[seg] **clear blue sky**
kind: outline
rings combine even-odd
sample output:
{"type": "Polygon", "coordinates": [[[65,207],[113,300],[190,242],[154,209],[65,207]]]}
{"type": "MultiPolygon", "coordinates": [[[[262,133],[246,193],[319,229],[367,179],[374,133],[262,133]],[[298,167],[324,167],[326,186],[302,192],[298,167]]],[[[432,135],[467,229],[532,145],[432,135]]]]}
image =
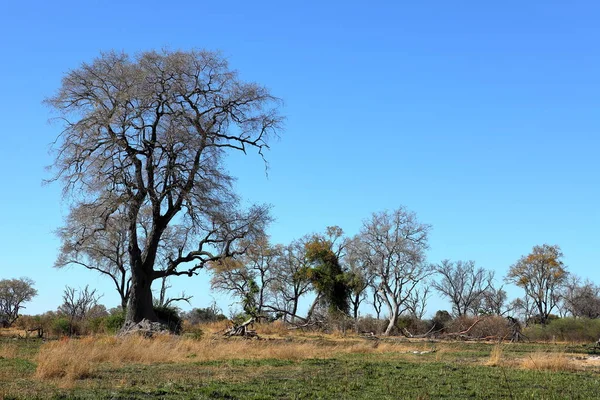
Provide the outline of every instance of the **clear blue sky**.
{"type": "MultiPolygon", "coordinates": [[[[39,294],[26,311],[34,314],[58,307],[64,284],[77,287],[88,283],[105,294],[102,302],[110,307],[119,303],[110,282],[85,269],[53,270],[58,244],[53,234],[67,212],[58,185],[41,186],[42,179],[50,177],[43,168],[52,161],[47,152],[60,127],[47,124],[50,113],[40,102],[57,89],[63,74],[107,50],[139,51],[164,47],[172,49],[203,48],[222,51],[244,79],[262,83],[285,101],[286,129],[269,154],[270,168],[268,179],[259,157],[231,157],[230,172],[238,177],[238,192],[249,201],[272,203],[277,221],[270,230],[274,242],[284,242],[335,224],[354,235],[369,213],[404,205],[417,213],[421,221],[433,224],[429,261],[472,259],[503,277],[509,266],[538,243],[560,244],[570,271],[600,283],[600,179],[600,25],[600,2],[591,1],[423,1],[319,2],[254,1],[205,2],[193,1],[55,1],[5,2],[0,13],[2,109],[0,172],[2,215],[0,219],[0,279],[24,276],[34,278],[39,294]]],[[[205,272],[198,277],[173,279],[174,290],[194,295],[193,305],[203,307],[211,301],[205,272]]],[[[446,306],[434,297],[429,312],[446,306]]]]}

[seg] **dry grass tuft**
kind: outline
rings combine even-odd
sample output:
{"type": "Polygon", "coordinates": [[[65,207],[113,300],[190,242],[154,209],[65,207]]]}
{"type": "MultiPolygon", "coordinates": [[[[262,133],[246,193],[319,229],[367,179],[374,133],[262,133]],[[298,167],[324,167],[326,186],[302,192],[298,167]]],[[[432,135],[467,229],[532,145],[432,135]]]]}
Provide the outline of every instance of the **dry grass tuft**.
{"type": "Polygon", "coordinates": [[[287,325],[282,321],[273,321],[275,322],[264,324],[256,324],[255,327],[259,335],[268,335],[287,336],[290,334],[290,330],[289,330],[287,325]]]}
{"type": "Polygon", "coordinates": [[[15,358],[17,357],[18,349],[17,345],[13,343],[4,343],[0,344],[0,358],[5,358],[10,359],[15,358]]]}
{"type": "Polygon", "coordinates": [[[543,370],[556,372],[561,371],[571,371],[576,370],[576,365],[569,357],[562,353],[533,353],[525,358],[521,363],[521,368],[532,370],[543,370]]]}
{"type": "Polygon", "coordinates": [[[489,358],[485,364],[485,365],[492,366],[497,366],[502,364],[503,362],[503,346],[499,344],[496,344],[491,350],[489,358]]]}

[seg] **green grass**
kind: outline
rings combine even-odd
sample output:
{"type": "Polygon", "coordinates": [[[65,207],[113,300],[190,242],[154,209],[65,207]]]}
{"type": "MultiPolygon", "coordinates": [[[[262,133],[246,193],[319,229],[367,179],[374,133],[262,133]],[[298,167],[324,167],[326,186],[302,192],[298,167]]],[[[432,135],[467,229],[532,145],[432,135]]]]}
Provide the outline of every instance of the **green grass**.
{"type": "MultiPolygon", "coordinates": [[[[525,370],[509,367],[490,367],[481,365],[489,355],[492,345],[483,343],[458,343],[444,344],[445,352],[418,355],[402,353],[340,355],[325,359],[311,359],[295,361],[277,359],[213,361],[201,362],[167,363],[148,365],[100,365],[89,378],[77,381],[65,387],[60,381],[43,381],[34,378],[35,366],[33,359],[40,342],[20,340],[16,358],[0,358],[0,398],[111,399],[273,399],[487,399],[491,398],[518,399],[596,399],[600,390],[600,373],[596,371],[574,372],[545,372],[525,370]]],[[[519,344],[504,346],[504,355],[508,360],[538,351],[563,352],[566,346],[538,344],[519,344]]]]}

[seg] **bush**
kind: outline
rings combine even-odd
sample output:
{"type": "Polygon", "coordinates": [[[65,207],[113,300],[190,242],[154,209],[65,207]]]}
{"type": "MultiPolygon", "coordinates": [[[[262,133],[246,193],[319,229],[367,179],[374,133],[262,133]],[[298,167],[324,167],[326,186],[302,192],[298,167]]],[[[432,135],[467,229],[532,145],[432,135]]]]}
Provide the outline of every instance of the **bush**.
{"type": "Polygon", "coordinates": [[[375,318],[371,316],[365,316],[367,317],[362,317],[358,319],[357,328],[358,332],[372,332],[377,335],[381,334],[385,329],[387,327],[388,321],[375,318]]]}
{"type": "Polygon", "coordinates": [[[184,315],[184,319],[190,322],[190,324],[194,325],[199,323],[214,322],[225,320],[228,318],[221,313],[219,309],[214,306],[211,307],[201,308],[195,308],[190,311],[184,315]]]}
{"type": "Polygon", "coordinates": [[[531,325],[523,330],[523,334],[531,340],[544,341],[588,342],[596,342],[600,336],[600,319],[574,318],[561,318],[552,320],[547,325],[531,325]]]}
{"type": "Polygon", "coordinates": [[[476,338],[485,338],[489,337],[500,338],[510,338],[512,334],[508,321],[504,317],[496,316],[484,316],[482,317],[462,316],[453,320],[447,325],[446,332],[451,333],[458,333],[471,328],[466,335],[476,338]],[[477,320],[481,320],[480,321],[476,323],[477,320]]]}
{"type": "Polygon", "coordinates": [[[185,337],[196,340],[200,340],[203,336],[204,332],[203,331],[198,324],[192,324],[187,321],[183,321],[183,333],[184,337],[185,337]]]}
{"type": "Polygon", "coordinates": [[[432,322],[435,326],[434,330],[439,331],[444,331],[446,327],[447,327],[452,323],[453,319],[451,315],[448,311],[444,310],[438,310],[432,320],[432,322]]]}
{"type": "Polygon", "coordinates": [[[113,309],[108,317],[106,317],[104,323],[107,333],[115,334],[120,330],[124,323],[125,319],[125,311],[121,309],[113,309]]]}
{"type": "Polygon", "coordinates": [[[69,319],[64,317],[59,317],[53,320],[52,322],[51,329],[51,333],[56,336],[69,335],[70,333],[71,325],[69,319]]]}
{"type": "Polygon", "coordinates": [[[164,306],[154,306],[154,311],[158,319],[161,323],[165,324],[172,333],[179,334],[182,332],[182,320],[179,314],[178,309],[174,307],[164,306]]]}
{"type": "Polygon", "coordinates": [[[433,324],[429,321],[425,320],[421,320],[417,318],[410,316],[400,316],[397,321],[396,326],[401,334],[404,334],[404,330],[408,331],[411,335],[421,335],[427,333],[431,328],[433,324]]]}

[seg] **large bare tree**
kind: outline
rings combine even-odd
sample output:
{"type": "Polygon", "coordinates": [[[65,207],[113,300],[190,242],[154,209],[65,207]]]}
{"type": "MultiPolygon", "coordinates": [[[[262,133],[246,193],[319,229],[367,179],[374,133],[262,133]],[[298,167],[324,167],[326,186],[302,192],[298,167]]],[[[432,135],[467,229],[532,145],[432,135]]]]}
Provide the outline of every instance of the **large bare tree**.
{"type": "Polygon", "coordinates": [[[470,312],[476,312],[474,305],[479,303],[482,299],[484,294],[491,286],[494,274],[482,268],[476,268],[474,261],[459,261],[453,262],[449,260],[444,260],[433,268],[440,279],[432,282],[432,286],[441,294],[449,299],[452,305],[453,312],[457,316],[462,316],[470,312]]]}
{"type": "Polygon", "coordinates": [[[407,309],[407,301],[413,292],[424,279],[431,274],[431,267],[425,263],[425,252],[428,247],[428,234],[431,228],[429,225],[418,222],[416,215],[403,207],[394,211],[374,213],[371,218],[365,221],[360,232],[361,239],[365,242],[374,285],[389,312],[389,322],[384,335],[389,335],[396,324],[399,315],[407,309]]]}
{"type": "Polygon", "coordinates": [[[67,73],[57,94],[46,101],[59,114],[65,128],[55,142],[54,180],[63,180],[65,194],[72,194],[72,210],[84,207],[97,218],[109,218],[122,208],[126,219],[131,284],[126,320],[136,322],[145,319],[156,320],[152,305],[152,282],[165,276],[194,275],[208,262],[239,254],[234,242],[261,232],[268,217],[268,207],[256,205],[246,212],[239,211],[238,200],[231,187],[232,177],[221,167],[226,150],[246,152],[254,147],[261,156],[268,145],[268,139],[278,131],[281,119],[277,111],[277,100],[265,88],[253,83],[243,83],[218,54],[206,51],[174,52],[158,52],[150,51],[133,57],[115,52],[103,54],[95,60],[67,73]],[[165,252],[167,259],[156,268],[163,234],[170,228],[177,232],[180,240],[165,252]]]}

